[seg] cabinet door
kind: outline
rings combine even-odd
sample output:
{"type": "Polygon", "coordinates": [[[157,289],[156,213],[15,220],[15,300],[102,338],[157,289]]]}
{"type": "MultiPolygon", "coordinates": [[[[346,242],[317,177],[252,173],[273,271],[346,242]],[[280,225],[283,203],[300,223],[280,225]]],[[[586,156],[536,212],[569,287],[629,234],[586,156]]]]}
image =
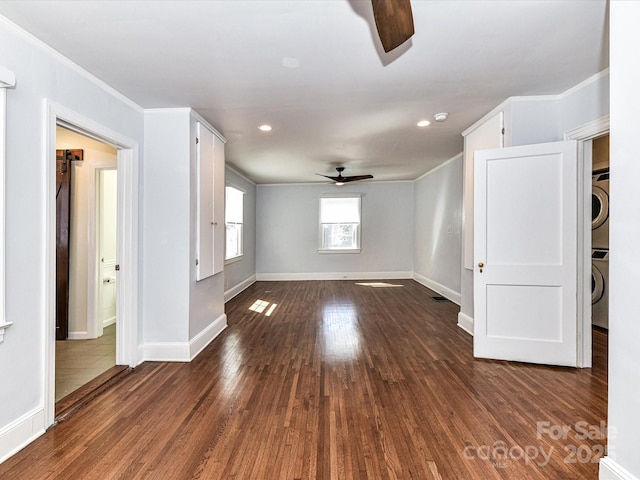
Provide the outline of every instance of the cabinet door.
{"type": "Polygon", "coordinates": [[[213,198],[213,275],[222,272],[224,268],[226,223],[225,225],[225,166],[224,141],[216,135],[213,136],[214,147],[213,188],[214,189],[213,198]]]}
{"type": "Polygon", "coordinates": [[[196,279],[200,280],[216,274],[222,272],[224,267],[224,250],[225,232],[224,209],[224,142],[204,125],[197,122],[197,137],[196,158],[197,170],[197,214],[196,279]]]}
{"type": "Polygon", "coordinates": [[[200,123],[197,123],[196,141],[197,187],[197,224],[196,265],[196,279],[201,280],[214,274],[214,156],[214,134],[200,123]]]}

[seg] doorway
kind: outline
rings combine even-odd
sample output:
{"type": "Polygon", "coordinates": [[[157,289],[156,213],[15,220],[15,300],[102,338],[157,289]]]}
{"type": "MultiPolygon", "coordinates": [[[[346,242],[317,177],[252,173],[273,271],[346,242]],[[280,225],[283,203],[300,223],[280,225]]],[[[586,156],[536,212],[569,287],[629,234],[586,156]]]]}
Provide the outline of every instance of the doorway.
{"type": "MultiPolygon", "coordinates": [[[[46,186],[48,202],[47,213],[43,223],[47,238],[45,287],[46,305],[46,335],[44,341],[43,367],[44,415],[45,428],[54,424],[56,405],[55,385],[56,347],[55,333],[56,317],[56,178],[55,160],[57,131],[60,127],[107,146],[115,151],[115,164],[101,165],[103,169],[114,169],[117,180],[116,248],[118,264],[121,268],[116,275],[115,290],[116,302],[115,363],[125,369],[136,366],[140,361],[137,344],[138,324],[138,193],[139,150],[138,142],[72,110],[49,100],[45,100],[46,122],[45,136],[46,154],[46,186]]],[[[98,281],[87,281],[87,313],[99,308],[97,299],[98,281]]],[[[97,322],[88,322],[85,329],[70,326],[70,332],[78,336],[97,336],[97,322]]],[[[87,279],[97,279],[100,270],[96,260],[86,263],[87,279]]],[[[81,241],[86,242],[88,251],[98,251],[97,239],[85,231],[81,241]]],[[[97,173],[100,168],[95,167],[89,176],[94,179],[94,191],[87,197],[95,199],[99,177],[97,173]]],[[[87,256],[97,260],[98,252],[87,256]]],[[[94,202],[92,209],[98,208],[94,202]]]]}
{"type": "Polygon", "coordinates": [[[117,148],[60,126],[56,126],[56,319],[55,398],[56,403],[116,366],[117,295],[115,270],[117,263],[117,148]]]}

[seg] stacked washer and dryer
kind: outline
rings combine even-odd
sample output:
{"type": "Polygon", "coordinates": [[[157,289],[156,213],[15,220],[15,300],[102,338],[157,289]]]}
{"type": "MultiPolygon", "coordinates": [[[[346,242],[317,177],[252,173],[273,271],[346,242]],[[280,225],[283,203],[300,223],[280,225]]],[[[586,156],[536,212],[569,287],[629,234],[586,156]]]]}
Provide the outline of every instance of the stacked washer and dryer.
{"type": "Polygon", "coordinates": [[[609,135],[593,140],[593,147],[592,203],[592,321],[593,325],[603,328],[608,329],[609,282],[609,142],[609,135]]]}

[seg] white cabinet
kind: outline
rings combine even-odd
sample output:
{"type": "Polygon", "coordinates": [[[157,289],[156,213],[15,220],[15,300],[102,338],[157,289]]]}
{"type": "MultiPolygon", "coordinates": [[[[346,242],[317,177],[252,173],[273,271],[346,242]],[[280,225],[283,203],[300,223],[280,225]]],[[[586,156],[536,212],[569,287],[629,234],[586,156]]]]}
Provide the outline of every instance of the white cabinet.
{"type": "Polygon", "coordinates": [[[196,200],[197,204],[196,225],[196,280],[201,280],[221,272],[224,267],[224,239],[225,231],[224,208],[224,140],[201,122],[196,123],[196,200]]]}

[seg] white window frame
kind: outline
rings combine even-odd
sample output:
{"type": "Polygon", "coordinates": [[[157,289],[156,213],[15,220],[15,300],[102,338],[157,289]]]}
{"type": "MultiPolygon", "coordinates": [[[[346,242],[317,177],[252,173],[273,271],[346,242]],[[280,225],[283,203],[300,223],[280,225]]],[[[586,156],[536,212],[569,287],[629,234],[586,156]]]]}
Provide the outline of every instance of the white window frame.
{"type": "Polygon", "coordinates": [[[244,200],[246,193],[245,189],[240,188],[236,185],[229,183],[225,184],[225,265],[227,265],[238,261],[242,259],[244,255],[244,217],[245,213],[244,204],[244,200]],[[227,221],[227,214],[226,210],[227,204],[227,188],[231,188],[241,193],[243,201],[242,202],[242,222],[232,222],[236,225],[241,225],[240,236],[240,253],[232,257],[227,258],[227,229],[230,222],[227,221]]]}
{"type": "Polygon", "coordinates": [[[0,66],[0,344],[3,342],[6,329],[12,325],[12,322],[6,321],[5,314],[5,155],[6,151],[5,147],[6,139],[6,89],[15,86],[15,75],[12,71],[0,66]]]}
{"type": "Polygon", "coordinates": [[[318,252],[322,254],[337,254],[354,253],[359,254],[361,250],[362,212],[362,194],[358,193],[344,193],[342,194],[324,194],[320,195],[318,203],[318,252]],[[356,248],[328,248],[323,245],[323,233],[322,212],[322,199],[326,198],[358,198],[359,220],[356,230],[356,248]]]}

